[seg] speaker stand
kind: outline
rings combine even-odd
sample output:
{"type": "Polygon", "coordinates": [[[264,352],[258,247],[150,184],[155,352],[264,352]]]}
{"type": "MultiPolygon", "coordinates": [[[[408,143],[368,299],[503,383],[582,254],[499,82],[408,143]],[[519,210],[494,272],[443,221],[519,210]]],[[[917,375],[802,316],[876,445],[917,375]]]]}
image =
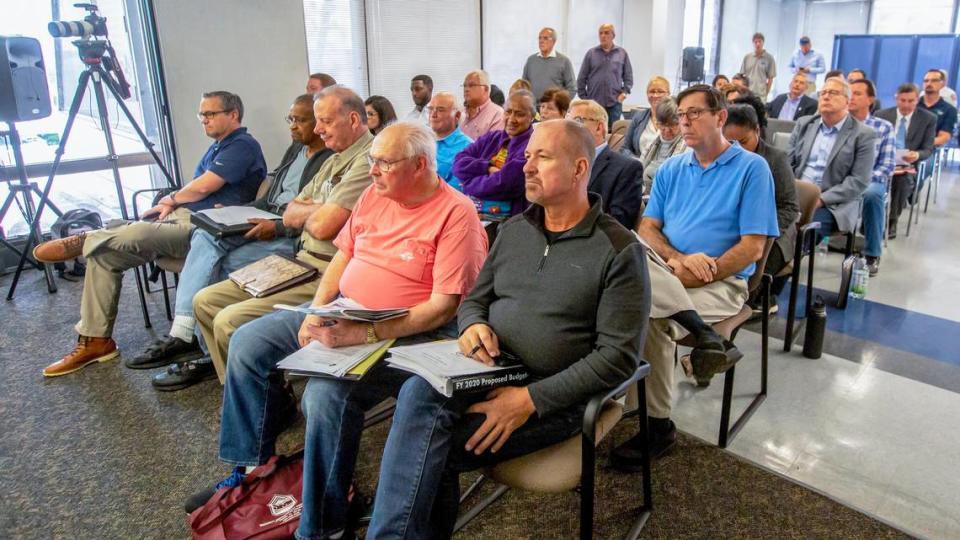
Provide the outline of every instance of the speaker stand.
{"type": "MultiPolygon", "coordinates": [[[[15,122],[7,122],[8,128],[6,134],[13,150],[15,163],[19,178],[17,183],[10,182],[8,186],[9,192],[0,209],[0,224],[3,221],[18,195],[22,195],[23,204],[20,208],[25,222],[29,225],[27,239],[22,252],[6,239],[0,240],[2,244],[13,252],[22,260],[28,260],[31,265],[44,272],[47,284],[48,292],[53,293],[58,290],[50,267],[33,259],[28,249],[34,239],[38,244],[42,238],[42,232],[38,221],[35,222],[36,210],[33,199],[34,194],[42,197],[42,193],[34,183],[30,183],[27,176],[25,162],[22,154],[21,141],[15,122]]],[[[51,209],[59,218],[63,213],[54,205],[48,202],[51,209]]]]}

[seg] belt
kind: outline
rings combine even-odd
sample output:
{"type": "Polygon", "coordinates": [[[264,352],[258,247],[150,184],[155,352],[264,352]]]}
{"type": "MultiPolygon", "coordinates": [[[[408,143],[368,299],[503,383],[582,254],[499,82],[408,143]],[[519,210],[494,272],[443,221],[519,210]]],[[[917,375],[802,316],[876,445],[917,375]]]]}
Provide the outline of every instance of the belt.
{"type": "Polygon", "coordinates": [[[313,257],[326,262],[331,262],[333,257],[330,255],[314,252],[307,250],[305,250],[307,254],[311,255],[313,257]]]}

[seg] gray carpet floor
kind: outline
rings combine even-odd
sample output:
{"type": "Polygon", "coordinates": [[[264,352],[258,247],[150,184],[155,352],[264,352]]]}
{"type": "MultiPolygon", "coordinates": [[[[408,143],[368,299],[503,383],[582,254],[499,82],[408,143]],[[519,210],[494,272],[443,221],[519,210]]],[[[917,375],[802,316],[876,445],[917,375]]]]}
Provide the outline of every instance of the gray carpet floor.
{"type": "MultiPolygon", "coordinates": [[[[118,361],[93,365],[75,374],[45,380],[40,370],[73,348],[81,285],[59,280],[60,292],[48,295],[39,272],[30,271],[21,282],[15,299],[0,306],[0,538],[112,538],[189,538],[182,506],[185,496],[225,476],[230,470],[216,459],[221,388],[214,380],[177,393],[157,393],[149,383],[154,371],[129,371],[118,361]]],[[[778,537],[783,538],[894,538],[904,535],[881,523],[695,439],[683,437],[675,450],[653,465],[655,511],[642,536],[652,538],[778,537]]],[[[571,538],[576,536],[578,497],[575,493],[549,495],[510,492],[461,532],[459,538],[571,538]]],[[[598,538],[622,538],[638,506],[639,476],[622,474],[603,466],[598,475],[595,533],[598,538]]],[[[127,276],[115,337],[124,355],[135,355],[168,328],[159,292],[149,297],[154,329],[144,329],[131,274],[127,276]]],[[[372,493],[388,424],[380,424],[366,435],[356,476],[361,489],[372,493]]],[[[623,421],[601,449],[601,455],[632,434],[633,423],[623,421]]],[[[283,435],[281,449],[292,449],[302,438],[302,422],[283,435]]],[[[0,288],[6,292],[11,276],[0,277],[0,288]]]]}

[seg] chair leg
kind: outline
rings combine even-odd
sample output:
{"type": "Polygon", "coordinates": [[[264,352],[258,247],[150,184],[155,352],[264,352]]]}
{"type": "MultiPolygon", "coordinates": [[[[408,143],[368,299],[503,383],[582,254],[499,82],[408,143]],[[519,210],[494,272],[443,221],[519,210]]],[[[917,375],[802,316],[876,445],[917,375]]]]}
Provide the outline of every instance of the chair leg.
{"type": "Polygon", "coordinates": [[[590,540],[593,536],[593,525],[595,478],[595,463],[596,447],[593,437],[582,436],[581,480],[580,485],[580,517],[579,536],[581,540],[590,540]]]}
{"type": "Polygon", "coordinates": [[[487,478],[484,474],[480,474],[476,480],[469,486],[465,492],[461,495],[459,503],[462,504],[486,482],[487,478]]]}
{"type": "Polygon", "coordinates": [[[507,485],[498,485],[495,491],[483,499],[476,505],[472,507],[458,518],[454,527],[454,533],[458,532],[484,510],[499,499],[505,493],[510,489],[507,485]]]}
{"type": "MultiPolygon", "coordinates": [[[[803,234],[797,240],[790,281],[790,292],[787,315],[787,321],[785,330],[783,351],[790,352],[793,340],[793,331],[796,317],[797,299],[803,249],[803,244],[806,240],[807,236],[813,237],[813,234],[803,234]]],[[[814,252],[810,252],[810,257],[814,257],[814,252]]]]}
{"type": "Polygon", "coordinates": [[[642,489],[643,503],[639,510],[639,514],[633,524],[627,536],[627,540],[636,540],[651,515],[653,509],[651,463],[649,448],[649,431],[646,401],[645,379],[637,382],[640,419],[640,434],[642,446],[641,460],[642,470],[642,489]]]}
{"type": "Polygon", "coordinates": [[[140,272],[142,267],[138,267],[134,269],[135,273],[135,278],[138,292],[138,296],[141,306],[145,328],[151,328],[152,326],[149,316],[148,308],[145,300],[144,283],[140,272]]]}
{"type": "Polygon", "coordinates": [[[169,293],[169,289],[166,276],[166,271],[161,270],[160,276],[165,305],[166,313],[167,317],[169,321],[173,321],[173,316],[170,299],[169,293]]]}
{"type": "Polygon", "coordinates": [[[845,257],[848,257],[852,255],[854,251],[856,232],[849,232],[845,234],[846,238],[845,251],[845,257]]]}
{"type": "Polygon", "coordinates": [[[727,370],[724,379],[724,387],[722,399],[721,414],[718,445],[721,448],[726,448],[728,443],[729,424],[735,373],[735,365],[727,370]]]}

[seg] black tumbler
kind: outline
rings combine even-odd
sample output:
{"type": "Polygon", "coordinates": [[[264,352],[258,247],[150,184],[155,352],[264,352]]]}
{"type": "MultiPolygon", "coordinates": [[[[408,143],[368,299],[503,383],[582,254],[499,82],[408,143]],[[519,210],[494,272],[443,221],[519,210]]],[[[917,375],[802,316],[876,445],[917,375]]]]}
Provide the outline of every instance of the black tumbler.
{"type": "Polygon", "coordinates": [[[821,297],[817,296],[813,304],[808,310],[805,331],[803,350],[803,356],[813,359],[819,359],[822,353],[826,321],[826,314],[825,305],[821,297]]]}

